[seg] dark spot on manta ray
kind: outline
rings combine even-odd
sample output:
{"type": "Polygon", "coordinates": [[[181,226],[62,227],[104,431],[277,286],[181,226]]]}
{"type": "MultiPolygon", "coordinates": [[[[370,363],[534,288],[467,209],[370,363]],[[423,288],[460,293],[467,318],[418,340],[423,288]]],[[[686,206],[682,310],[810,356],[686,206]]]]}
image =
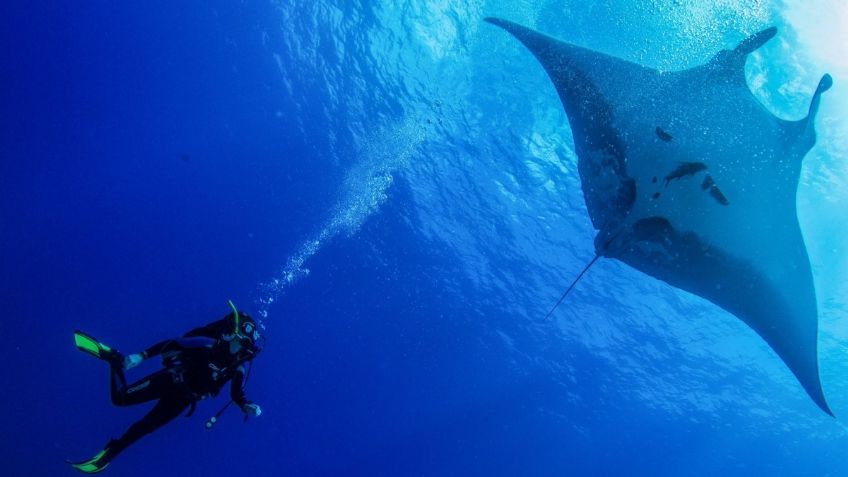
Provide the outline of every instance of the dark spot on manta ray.
{"type": "Polygon", "coordinates": [[[652,195],[653,200],[654,199],[658,199],[660,197],[660,193],[658,192],[657,192],[652,195]]]}
{"type": "Polygon", "coordinates": [[[662,140],[666,142],[668,142],[672,141],[673,137],[673,136],[668,133],[661,128],[662,127],[657,126],[655,130],[657,136],[662,140]]]}
{"type": "Polygon", "coordinates": [[[710,195],[719,203],[722,205],[729,205],[729,201],[720,190],[713,179],[710,174],[706,174],[706,175],[701,185],[701,190],[709,190],[710,195]]]}
{"type": "Polygon", "coordinates": [[[703,162],[681,162],[677,168],[676,168],[664,178],[666,187],[673,180],[678,179],[695,174],[708,168],[703,162]]]}
{"type": "Polygon", "coordinates": [[[708,174],[706,174],[704,179],[701,185],[701,190],[706,190],[715,185],[715,183],[711,176],[708,174]]]}
{"type": "Polygon", "coordinates": [[[725,206],[730,205],[728,200],[716,185],[712,185],[709,192],[712,197],[719,203],[725,206]]]}

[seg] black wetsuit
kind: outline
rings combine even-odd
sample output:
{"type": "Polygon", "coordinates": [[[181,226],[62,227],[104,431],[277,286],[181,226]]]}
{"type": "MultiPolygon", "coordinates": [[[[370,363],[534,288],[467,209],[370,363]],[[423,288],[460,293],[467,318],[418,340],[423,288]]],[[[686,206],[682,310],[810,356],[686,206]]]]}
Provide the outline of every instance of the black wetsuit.
{"type": "Polygon", "coordinates": [[[164,368],[127,386],[121,361],[111,362],[111,401],[118,406],[129,406],[151,401],[159,400],[142,419],[131,425],[122,436],[109,442],[103,459],[108,462],[137,440],[161,427],[193,406],[198,400],[217,395],[227,381],[231,381],[230,397],[243,411],[250,402],[246,399],[243,387],[245,376],[245,365],[254,355],[244,352],[234,355],[229,351],[229,342],[200,335],[210,331],[207,326],[187,333],[186,337],[160,342],[150,347],[141,354],[145,358],[161,355],[164,368]]]}

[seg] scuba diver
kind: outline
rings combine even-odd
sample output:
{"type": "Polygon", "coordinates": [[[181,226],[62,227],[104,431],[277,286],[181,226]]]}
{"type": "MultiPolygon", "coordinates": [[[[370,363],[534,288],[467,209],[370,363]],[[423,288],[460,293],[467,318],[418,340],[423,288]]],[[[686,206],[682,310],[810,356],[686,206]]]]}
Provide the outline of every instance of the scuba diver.
{"type": "Polygon", "coordinates": [[[190,331],[181,337],[160,342],[139,353],[124,355],[78,330],[74,332],[75,343],[78,349],[107,362],[110,368],[111,381],[110,386],[112,403],[117,406],[130,406],[155,400],[156,404],[145,416],[130,426],[119,439],[110,439],[104,448],[90,459],[80,462],[68,462],[77,470],[90,474],[103,471],[116,456],[140,438],[163,426],[188,409],[187,417],[192,415],[197,401],[217,395],[227,381],[231,381],[229,402],[213,417],[206,422],[206,429],[211,429],[230,404],[235,403],[247,417],[261,415],[261,407],[247,400],[243,387],[249,375],[249,365],[261,349],[260,340],[264,342],[255,322],[248,314],[241,312],[229,301],[232,311],[221,319],[190,331]],[[124,371],[139,365],[142,361],[161,354],[163,368],[127,386],[124,371]]]}

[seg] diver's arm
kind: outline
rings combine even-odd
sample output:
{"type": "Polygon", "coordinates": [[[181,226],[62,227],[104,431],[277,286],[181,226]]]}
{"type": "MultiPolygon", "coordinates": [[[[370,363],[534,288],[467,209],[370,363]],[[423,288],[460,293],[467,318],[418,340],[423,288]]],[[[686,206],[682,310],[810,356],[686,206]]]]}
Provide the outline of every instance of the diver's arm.
{"type": "Polygon", "coordinates": [[[244,389],[245,375],[245,370],[243,365],[239,365],[237,368],[231,381],[230,390],[230,394],[231,400],[243,410],[245,405],[250,404],[246,397],[244,389]]]}
{"type": "Polygon", "coordinates": [[[246,414],[255,416],[259,416],[262,412],[260,407],[247,399],[244,390],[244,384],[246,376],[244,366],[239,365],[231,381],[230,394],[231,400],[246,414]]]}
{"type": "Polygon", "coordinates": [[[123,368],[127,370],[139,365],[143,361],[151,357],[159,355],[167,351],[182,351],[190,349],[204,348],[211,348],[216,344],[216,340],[206,337],[191,337],[187,338],[181,338],[165,340],[155,344],[140,353],[136,353],[125,356],[123,362],[123,368]]]}
{"type": "Polygon", "coordinates": [[[174,340],[168,339],[155,344],[149,347],[140,353],[142,359],[147,359],[161,354],[165,350],[172,345],[174,340]]]}
{"type": "Polygon", "coordinates": [[[216,340],[206,337],[190,337],[186,338],[180,338],[165,340],[155,344],[143,351],[140,355],[145,359],[161,354],[167,351],[182,351],[190,349],[207,348],[211,348],[216,344],[216,340]]]}
{"type": "Polygon", "coordinates": [[[147,358],[161,354],[165,350],[172,345],[174,340],[166,340],[155,344],[140,353],[135,353],[125,356],[123,360],[123,369],[128,370],[137,366],[147,358]]]}

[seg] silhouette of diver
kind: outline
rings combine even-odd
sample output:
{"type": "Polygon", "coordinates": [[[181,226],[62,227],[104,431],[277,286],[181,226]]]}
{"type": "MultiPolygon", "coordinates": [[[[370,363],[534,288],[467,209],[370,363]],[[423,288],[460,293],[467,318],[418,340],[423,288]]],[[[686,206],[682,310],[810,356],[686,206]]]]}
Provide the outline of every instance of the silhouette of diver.
{"type": "Polygon", "coordinates": [[[183,337],[162,341],[139,353],[124,355],[79,331],[74,333],[76,348],[107,362],[110,367],[111,381],[110,386],[112,403],[117,406],[130,406],[155,400],[156,404],[145,416],[135,423],[118,439],[110,439],[104,448],[89,460],[69,464],[83,473],[96,473],[104,470],[115,457],[140,438],[160,428],[188,409],[187,417],[193,413],[197,401],[217,395],[227,381],[231,381],[230,390],[231,401],[206,423],[206,429],[211,428],[230,403],[235,403],[248,416],[259,416],[262,408],[246,399],[243,387],[249,373],[247,366],[261,350],[260,340],[264,342],[255,322],[248,314],[238,311],[230,300],[231,312],[219,320],[187,332],[183,337]],[[161,354],[163,368],[127,386],[124,371],[136,366],[144,360],[161,354]]]}

